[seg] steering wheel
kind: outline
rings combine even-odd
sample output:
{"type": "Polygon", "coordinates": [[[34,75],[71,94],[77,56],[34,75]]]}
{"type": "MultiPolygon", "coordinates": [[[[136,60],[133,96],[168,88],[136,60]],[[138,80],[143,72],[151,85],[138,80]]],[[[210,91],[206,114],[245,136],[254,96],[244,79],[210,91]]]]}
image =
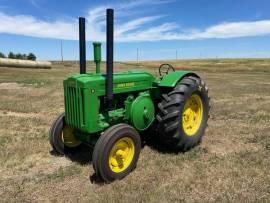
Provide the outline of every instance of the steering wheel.
{"type": "Polygon", "coordinates": [[[168,64],[162,64],[161,66],[160,64],[159,70],[159,74],[161,78],[165,75],[166,75],[171,71],[175,72],[175,69],[172,65],[168,64]]]}

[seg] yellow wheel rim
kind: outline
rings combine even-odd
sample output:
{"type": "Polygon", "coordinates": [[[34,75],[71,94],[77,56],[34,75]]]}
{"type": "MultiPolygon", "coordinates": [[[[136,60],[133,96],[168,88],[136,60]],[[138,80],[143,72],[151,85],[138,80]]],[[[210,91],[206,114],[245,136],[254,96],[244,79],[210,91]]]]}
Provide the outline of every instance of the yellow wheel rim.
{"type": "Polygon", "coordinates": [[[182,117],[182,123],[183,129],[186,135],[190,136],[194,136],[197,132],[200,127],[203,117],[203,106],[202,101],[200,96],[196,94],[193,94],[187,101],[185,104],[182,117]]]}
{"type": "Polygon", "coordinates": [[[112,171],[116,173],[118,173],[122,172],[128,168],[132,161],[134,157],[135,151],[135,146],[134,142],[131,138],[127,137],[126,137],[119,139],[113,146],[110,152],[109,157],[109,166],[112,171]]]}
{"type": "Polygon", "coordinates": [[[77,140],[74,136],[74,129],[68,126],[66,126],[63,128],[62,135],[62,141],[64,144],[66,146],[71,148],[79,146],[81,143],[81,141],[77,140]]]}

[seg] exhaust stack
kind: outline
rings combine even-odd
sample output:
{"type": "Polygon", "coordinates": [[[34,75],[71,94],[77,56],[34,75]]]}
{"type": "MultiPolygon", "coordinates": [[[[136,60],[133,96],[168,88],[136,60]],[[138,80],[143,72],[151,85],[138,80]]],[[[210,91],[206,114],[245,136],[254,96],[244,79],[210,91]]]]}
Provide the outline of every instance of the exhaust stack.
{"type": "Polygon", "coordinates": [[[86,72],[86,49],[85,32],[85,18],[81,17],[79,19],[79,39],[80,55],[80,74],[85,74],[86,72]]]}
{"type": "Polygon", "coordinates": [[[114,10],[112,9],[107,9],[106,16],[107,25],[106,34],[107,35],[106,38],[107,42],[106,43],[107,48],[106,53],[107,51],[106,58],[106,94],[107,102],[110,104],[113,99],[113,47],[114,39],[113,41],[114,35],[114,10]]]}

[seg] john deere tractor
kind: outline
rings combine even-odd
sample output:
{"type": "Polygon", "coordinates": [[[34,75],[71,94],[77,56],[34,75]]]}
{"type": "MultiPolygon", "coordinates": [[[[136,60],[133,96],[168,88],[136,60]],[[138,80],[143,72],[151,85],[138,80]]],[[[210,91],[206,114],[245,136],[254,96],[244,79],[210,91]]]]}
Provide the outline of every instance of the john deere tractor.
{"type": "Polygon", "coordinates": [[[79,17],[80,58],[80,74],[76,74],[64,80],[64,90],[65,112],[58,117],[52,125],[49,133],[50,143],[53,149],[60,154],[72,153],[83,144],[94,146],[92,158],[93,167],[97,176],[106,182],[110,182],[125,177],[136,167],[141,148],[141,133],[151,128],[157,139],[171,150],[186,151],[198,144],[201,140],[207,125],[209,108],[208,89],[206,85],[198,75],[190,71],[176,71],[170,64],[164,64],[159,67],[159,77],[154,77],[151,73],[140,71],[130,71],[113,73],[113,19],[114,13],[112,9],[107,9],[106,42],[106,74],[101,73],[100,69],[101,57],[101,43],[94,41],[94,59],[96,66],[96,73],[86,73],[85,30],[85,18],[79,17]]]}

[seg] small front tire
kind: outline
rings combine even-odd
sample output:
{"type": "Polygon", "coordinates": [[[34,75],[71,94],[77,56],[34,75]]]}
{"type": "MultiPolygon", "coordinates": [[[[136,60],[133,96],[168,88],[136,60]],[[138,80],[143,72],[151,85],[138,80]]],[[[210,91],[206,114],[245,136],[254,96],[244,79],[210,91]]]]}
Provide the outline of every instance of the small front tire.
{"type": "Polygon", "coordinates": [[[93,167],[96,173],[96,175],[106,182],[111,182],[118,179],[122,179],[135,169],[139,156],[141,148],[141,141],[140,136],[136,130],[132,127],[126,124],[120,124],[113,126],[104,131],[95,145],[92,159],[93,167]]]}
{"type": "Polygon", "coordinates": [[[60,154],[63,155],[69,152],[73,152],[76,149],[81,145],[81,142],[75,138],[74,133],[74,129],[70,127],[65,124],[65,115],[63,112],[61,115],[57,117],[57,118],[53,123],[50,129],[49,133],[49,137],[50,143],[53,149],[60,154]]]}

